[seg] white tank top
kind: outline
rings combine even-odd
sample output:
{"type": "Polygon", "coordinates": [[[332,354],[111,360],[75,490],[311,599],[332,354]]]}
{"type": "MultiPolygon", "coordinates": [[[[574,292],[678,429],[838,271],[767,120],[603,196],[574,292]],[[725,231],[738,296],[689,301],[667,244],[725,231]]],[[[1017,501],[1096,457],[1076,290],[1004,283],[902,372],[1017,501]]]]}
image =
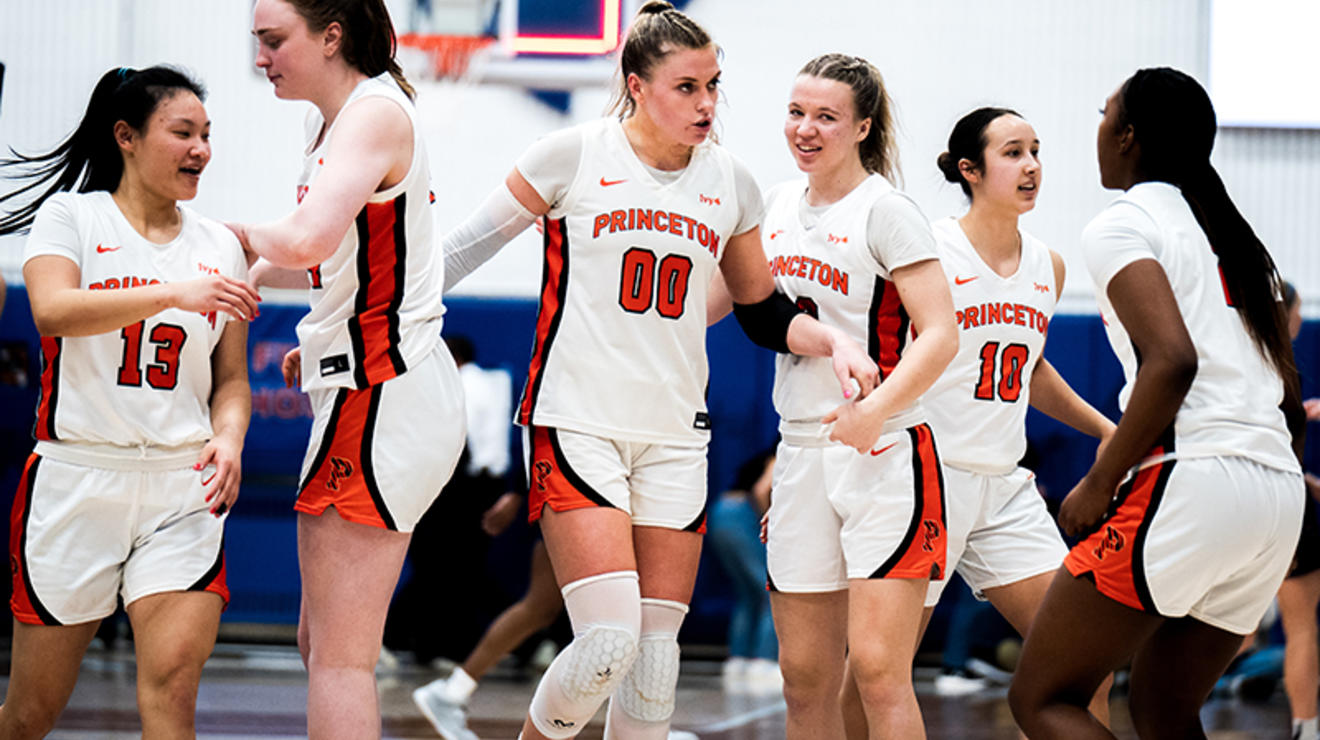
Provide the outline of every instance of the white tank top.
{"type": "Polygon", "coordinates": [[[569,429],[612,439],[695,447],[709,442],[710,424],[704,399],[708,373],[705,349],[707,287],[740,217],[731,155],[710,141],[696,147],[684,172],[670,184],[659,183],[635,154],[618,120],[606,118],[579,125],[583,151],[575,179],[545,217],[543,279],[535,340],[527,382],[518,411],[518,423],[569,429]]]}
{"type": "MultiPolygon", "coordinates": [[[[41,338],[42,374],[34,435],[41,447],[49,451],[51,445],[79,444],[144,448],[170,448],[202,443],[211,438],[210,399],[212,384],[211,354],[230,318],[222,312],[204,314],[171,308],[116,331],[89,336],[41,338]]],[[[196,279],[207,274],[222,274],[246,281],[246,261],[236,237],[224,226],[180,206],[183,223],[179,235],[166,245],[149,242],[130,225],[108,192],[98,191],[80,194],[59,193],[40,207],[25,247],[24,261],[51,254],[71,259],[80,269],[80,289],[107,290],[196,279]]]]}
{"type": "MultiPolygon", "coordinates": [[[[434,243],[428,158],[416,118],[414,105],[387,72],[358,84],[339,113],[359,99],[373,95],[395,100],[408,116],[413,132],[413,157],[407,174],[399,183],[370,197],[330,258],[309,270],[311,311],[298,323],[297,332],[302,353],[302,389],[333,387],[366,388],[397,376],[427,356],[438,343],[442,324],[443,259],[434,243]]],[[[299,201],[316,182],[330,138],[336,134],[333,124],[316,145],[324,120],[314,108],[307,122],[308,145],[298,186],[299,201]]]]}
{"type": "MultiPolygon", "coordinates": [[[[911,338],[910,320],[891,278],[891,270],[936,256],[931,252],[898,251],[899,245],[868,243],[868,224],[874,200],[893,194],[903,198],[883,176],[872,175],[825,211],[813,227],[803,225],[799,207],[807,186],[806,180],[784,183],[768,193],[762,241],[778,290],[822,322],[839,328],[865,349],[881,370],[881,382],[893,370],[911,338]]],[[[797,445],[816,446],[829,444],[829,431],[820,421],[825,414],[845,402],[830,358],[781,354],[777,356],[773,401],[781,419],[780,430],[784,440],[797,445]]],[[[884,426],[885,433],[922,423],[926,418],[919,401],[889,417],[884,426]]]]}
{"type": "Polygon", "coordinates": [[[1083,248],[1109,341],[1123,368],[1126,383],[1119,396],[1120,407],[1126,407],[1140,360],[1107,295],[1107,285],[1122,268],[1140,259],[1155,259],[1164,270],[1197,354],[1198,366],[1194,380],[1177,413],[1173,425],[1158,441],[1164,453],[1147,459],[1146,463],[1169,457],[1242,456],[1271,467],[1300,472],[1280,405],[1283,397],[1283,380],[1255,347],[1235,309],[1229,306],[1216,255],[1178,188],[1167,183],[1149,182],[1136,185],[1108,205],[1083,231],[1083,248]]]}
{"type": "Polygon", "coordinates": [[[1022,231],[1019,267],[1012,276],[1002,277],[984,263],[954,217],[931,224],[952,296],[960,338],[958,353],[923,398],[929,421],[939,443],[943,463],[964,469],[989,474],[1011,473],[1026,450],[1025,422],[1032,374],[1042,352],[1049,322],[1054,312],[1058,293],[1050,251],[1042,242],[1022,231]]]}

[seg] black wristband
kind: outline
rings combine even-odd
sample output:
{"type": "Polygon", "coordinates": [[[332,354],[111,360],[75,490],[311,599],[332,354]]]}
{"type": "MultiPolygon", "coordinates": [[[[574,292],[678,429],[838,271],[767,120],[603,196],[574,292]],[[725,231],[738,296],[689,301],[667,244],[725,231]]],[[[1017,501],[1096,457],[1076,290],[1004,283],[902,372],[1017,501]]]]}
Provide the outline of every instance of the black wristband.
{"type": "Polygon", "coordinates": [[[780,353],[789,353],[787,342],[787,334],[790,323],[799,314],[804,312],[777,290],[761,301],[751,304],[734,304],[733,311],[738,322],[746,335],[756,344],[780,353]]]}

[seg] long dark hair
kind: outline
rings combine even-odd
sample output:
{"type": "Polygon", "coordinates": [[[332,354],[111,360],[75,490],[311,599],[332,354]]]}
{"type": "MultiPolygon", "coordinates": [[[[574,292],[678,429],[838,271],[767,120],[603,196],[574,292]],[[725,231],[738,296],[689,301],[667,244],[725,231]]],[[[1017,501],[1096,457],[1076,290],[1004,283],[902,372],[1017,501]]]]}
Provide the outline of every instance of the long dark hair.
{"type": "Polygon", "coordinates": [[[1286,309],[1277,298],[1284,294],[1284,283],[1268,250],[1233,203],[1209,159],[1218,127],[1213,105],[1204,89],[1192,77],[1171,68],[1142,68],[1124,83],[1118,96],[1120,127],[1130,125],[1140,149],[1139,176],[1145,180],[1163,181],[1178,186],[1219,260],[1222,279],[1231,303],[1259,351],[1282,376],[1285,389],[1283,409],[1294,437],[1298,439],[1305,426],[1298,376],[1287,327],[1286,309]]]}
{"type": "Polygon", "coordinates": [[[396,58],[397,39],[390,16],[383,0],[286,0],[305,21],[310,31],[317,34],[336,21],[342,28],[341,54],[347,63],[369,77],[375,77],[387,71],[410,99],[415,99],[415,89],[406,79],[396,58]]]}
{"type": "Polygon", "coordinates": [[[838,53],[828,53],[809,60],[797,74],[832,80],[848,85],[853,94],[854,112],[858,119],[871,118],[871,124],[867,135],[858,145],[862,166],[870,173],[878,173],[892,182],[901,177],[892,100],[888,94],[881,75],[877,68],[864,58],[838,53]]]}
{"type": "Polygon", "coordinates": [[[32,155],[22,154],[10,148],[11,157],[0,161],[0,171],[12,179],[29,181],[16,189],[0,196],[0,205],[26,195],[24,204],[0,217],[0,235],[24,231],[29,227],[42,203],[55,193],[61,191],[112,191],[117,188],[123,173],[123,159],[113,132],[116,121],[123,121],[135,130],[144,130],[147,121],[162,101],[182,91],[189,91],[203,101],[207,93],[201,84],[180,70],[165,66],[155,66],[139,70],[123,67],[110,70],[101,77],[93,90],[83,117],[76,130],[53,151],[32,155]]]}
{"type": "Polygon", "coordinates": [[[984,170],[985,152],[988,140],[985,132],[990,124],[1001,116],[1010,115],[1021,118],[1021,115],[1014,110],[1002,107],[981,107],[966,114],[956,123],[950,134],[947,144],[948,149],[937,156],[937,166],[948,182],[958,184],[965,195],[971,200],[972,196],[971,187],[959,168],[959,162],[963,159],[969,160],[974,170],[984,170]]]}
{"type": "Polygon", "coordinates": [[[620,121],[635,113],[636,105],[628,89],[628,75],[636,73],[642,80],[649,80],[653,69],[670,53],[678,49],[703,49],[712,44],[711,38],[705,29],[666,0],[649,0],[639,9],[622,46],[619,75],[608,110],[617,112],[620,121]]]}

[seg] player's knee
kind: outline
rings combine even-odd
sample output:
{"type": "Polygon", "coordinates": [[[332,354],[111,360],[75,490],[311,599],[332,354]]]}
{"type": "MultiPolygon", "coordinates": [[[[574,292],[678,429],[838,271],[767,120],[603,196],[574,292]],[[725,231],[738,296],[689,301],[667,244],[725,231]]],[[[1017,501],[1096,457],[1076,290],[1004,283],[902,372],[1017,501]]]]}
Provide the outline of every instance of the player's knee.
{"type": "Polygon", "coordinates": [[[842,677],[832,661],[825,661],[816,656],[781,651],[779,658],[780,668],[784,681],[784,691],[786,699],[791,703],[795,700],[805,700],[818,699],[835,696],[841,688],[842,677]]]}
{"type": "Polygon", "coordinates": [[[633,718],[648,723],[667,722],[674,712],[676,687],[679,669],[680,648],[674,635],[648,635],[639,641],[637,658],[616,694],[620,709],[633,718]]]}
{"type": "Polygon", "coordinates": [[[298,650],[305,668],[310,667],[310,642],[309,631],[305,619],[300,619],[297,630],[296,639],[298,650]]]}
{"type": "Polygon", "coordinates": [[[53,728],[62,708],[48,705],[44,702],[27,706],[22,706],[7,701],[0,709],[0,729],[6,738],[17,740],[35,740],[46,737],[53,728]]]}

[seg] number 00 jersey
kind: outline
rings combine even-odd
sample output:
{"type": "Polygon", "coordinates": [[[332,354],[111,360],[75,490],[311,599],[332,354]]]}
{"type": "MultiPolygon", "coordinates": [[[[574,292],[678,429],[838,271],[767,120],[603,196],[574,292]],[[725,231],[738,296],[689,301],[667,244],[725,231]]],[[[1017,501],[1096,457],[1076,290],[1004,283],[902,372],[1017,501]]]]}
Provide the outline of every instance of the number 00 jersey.
{"type": "Polygon", "coordinates": [[[944,463],[979,473],[1002,474],[1014,471],[1026,448],[1025,420],[1029,402],[1030,379],[1043,349],[1048,324],[1055,310],[1058,290],[1050,251],[1042,242],[1021,231],[1021,254],[1017,271],[1011,277],[1002,277],[984,263],[954,217],[936,221],[932,227],[953,300],[960,337],[958,353],[922,400],[939,442],[944,463]]]}
{"type": "Polygon", "coordinates": [[[704,399],[708,370],[705,349],[707,288],[725,247],[741,220],[733,157],[711,141],[695,147],[689,164],[673,182],[663,183],[637,158],[619,121],[611,118],[589,122],[555,136],[580,136],[580,157],[575,176],[561,193],[540,193],[552,207],[545,218],[543,278],[537,326],[527,384],[518,411],[518,423],[543,427],[559,427],[617,440],[686,446],[706,445],[710,426],[704,399]]]}
{"type": "MultiPolygon", "coordinates": [[[[108,445],[173,447],[207,441],[210,437],[211,354],[230,318],[225,313],[202,314],[173,307],[116,331],[77,337],[43,337],[41,382],[34,436],[41,443],[68,442],[108,445]]],[[[25,248],[25,260],[52,254],[72,260],[80,270],[80,288],[88,290],[112,290],[195,279],[211,273],[246,279],[246,264],[241,247],[228,229],[181,206],[183,223],[179,235],[166,245],[148,242],[129,224],[107,191],[53,195],[39,210],[25,248]]]]}
{"type": "MultiPolygon", "coordinates": [[[[345,387],[364,389],[394,377],[426,358],[439,341],[442,319],[443,258],[434,244],[428,157],[412,103],[388,73],[359,82],[340,111],[367,96],[382,96],[397,102],[412,123],[413,153],[408,173],[397,185],[371,195],[331,257],[310,270],[310,311],[298,324],[297,331],[302,352],[302,389],[345,387]]],[[[299,201],[312,186],[322,167],[326,143],[335,132],[333,124],[316,145],[324,120],[314,108],[307,121],[308,145],[298,189],[299,201]]]]}
{"type": "Polygon", "coordinates": [[[1283,384],[1279,374],[1257,349],[1234,308],[1229,305],[1217,257],[1178,188],[1158,181],[1134,185],[1091,221],[1083,232],[1083,249],[1110,344],[1123,368],[1126,383],[1119,396],[1120,407],[1126,408],[1140,360],[1125,329],[1115,315],[1107,290],[1109,283],[1124,267],[1143,259],[1156,259],[1165,273],[1197,355],[1197,373],[1176,415],[1171,433],[1159,439],[1167,457],[1242,456],[1271,467],[1300,472],[1282,411],[1283,384]]]}
{"type": "MultiPolygon", "coordinates": [[[[910,320],[891,277],[892,270],[936,257],[928,226],[916,205],[880,175],[872,175],[836,203],[814,211],[820,217],[812,223],[804,223],[806,181],[792,181],[775,187],[768,195],[762,240],[778,290],[823,323],[837,327],[864,348],[880,368],[881,382],[895,368],[911,336],[910,320]]],[[[828,444],[828,429],[820,423],[822,417],[845,401],[830,358],[778,355],[773,400],[781,419],[780,430],[786,443],[815,446],[828,444]]],[[[912,426],[926,420],[919,400],[885,420],[883,434],[912,426]]]]}

